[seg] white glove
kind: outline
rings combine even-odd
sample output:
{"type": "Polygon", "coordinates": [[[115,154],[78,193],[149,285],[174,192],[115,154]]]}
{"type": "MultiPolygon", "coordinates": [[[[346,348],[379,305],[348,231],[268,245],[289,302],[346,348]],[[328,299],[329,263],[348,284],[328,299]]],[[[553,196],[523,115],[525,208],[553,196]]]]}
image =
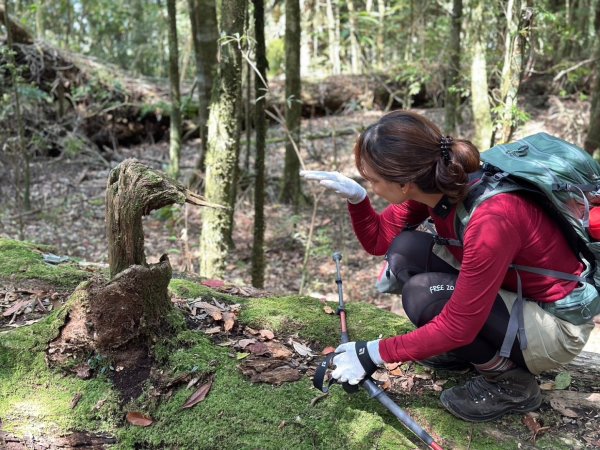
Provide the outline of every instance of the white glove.
{"type": "Polygon", "coordinates": [[[380,364],[384,362],[381,358],[378,350],[379,340],[366,342],[348,342],[337,347],[335,351],[337,355],[333,359],[333,363],[336,367],[331,376],[341,383],[347,382],[351,385],[355,385],[359,383],[366,377],[372,375],[380,364]],[[365,364],[362,363],[357,354],[357,348],[367,354],[361,355],[365,364]]]}
{"type": "Polygon", "coordinates": [[[329,189],[333,190],[340,196],[347,199],[350,203],[355,204],[359,203],[364,200],[367,195],[366,190],[357,182],[338,172],[316,171],[309,171],[301,170],[299,175],[308,180],[318,180],[320,184],[329,189]]]}

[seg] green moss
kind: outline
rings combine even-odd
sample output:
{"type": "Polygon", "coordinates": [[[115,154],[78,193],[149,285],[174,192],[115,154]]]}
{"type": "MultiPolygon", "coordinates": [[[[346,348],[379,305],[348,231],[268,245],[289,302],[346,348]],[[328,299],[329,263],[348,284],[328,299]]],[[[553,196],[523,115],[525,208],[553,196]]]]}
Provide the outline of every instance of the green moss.
{"type": "MultiPolygon", "coordinates": [[[[253,299],[247,302],[240,315],[240,322],[253,327],[268,328],[278,333],[289,334],[297,333],[301,337],[323,347],[338,344],[340,336],[340,320],[338,315],[325,313],[323,303],[316,299],[308,297],[291,296],[287,297],[253,299]]],[[[368,340],[378,338],[381,334],[388,336],[404,333],[414,327],[407,320],[364,303],[350,303],[346,305],[348,331],[352,340],[368,340]]],[[[334,303],[328,303],[333,310],[338,306],[334,303]]]]}
{"type": "Polygon", "coordinates": [[[68,263],[56,265],[48,264],[43,261],[42,253],[52,250],[47,246],[43,246],[32,243],[0,238],[0,278],[10,278],[12,280],[26,280],[33,279],[50,283],[55,286],[74,287],[80,282],[89,278],[91,273],[79,269],[76,264],[68,263]]]}
{"type": "Polygon", "coordinates": [[[172,279],[169,285],[169,289],[178,296],[184,298],[193,299],[202,298],[209,301],[213,298],[217,300],[228,304],[243,303],[246,301],[245,299],[222,293],[200,284],[200,283],[185,279],[172,279]]]}
{"type": "Polygon", "coordinates": [[[121,419],[121,414],[117,396],[106,379],[98,379],[85,381],[48,369],[45,362],[44,353],[47,343],[57,335],[64,319],[65,309],[61,309],[39,323],[0,334],[0,414],[3,424],[3,430],[17,436],[51,436],[62,435],[71,430],[87,430],[114,433],[121,419]],[[71,407],[72,399],[80,393],[81,399],[75,408],[71,407]]]}

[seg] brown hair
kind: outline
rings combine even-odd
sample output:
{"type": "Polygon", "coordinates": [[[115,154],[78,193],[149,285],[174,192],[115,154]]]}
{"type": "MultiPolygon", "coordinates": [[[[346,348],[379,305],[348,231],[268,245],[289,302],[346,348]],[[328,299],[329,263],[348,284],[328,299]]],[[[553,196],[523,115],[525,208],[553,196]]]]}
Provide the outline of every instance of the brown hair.
{"type": "Polygon", "coordinates": [[[384,180],[401,184],[413,182],[425,193],[443,193],[452,201],[456,202],[463,198],[466,194],[469,173],[476,171],[479,167],[479,150],[468,140],[454,140],[448,147],[450,159],[446,164],[442,155],[441,142],[443,135],[437,126],[420,114],[399,110],[388,113],[366,129],[358,138],[354,148],[356,166],[362,176],[367,179],[364,170],[365,163],[384,180]]]}

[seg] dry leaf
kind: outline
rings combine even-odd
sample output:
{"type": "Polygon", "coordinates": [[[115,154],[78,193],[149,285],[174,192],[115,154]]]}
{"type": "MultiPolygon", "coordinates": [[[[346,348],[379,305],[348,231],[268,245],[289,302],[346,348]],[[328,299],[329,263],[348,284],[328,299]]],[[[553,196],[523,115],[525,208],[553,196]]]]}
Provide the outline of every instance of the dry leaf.
{"type": "Polygon", "coordinates": [[[265,343],[269,349],[270,353],[271,353],[273,358],[280,359],[287,359],[292,357],[293,353],[292,351],[280,343],[271,341],[265,343]]]}
{"type": "Polygon", "coordinates": [[[540,384],[540,389],[543,390],[547,390],[549,391],[554,390],[555,386],[554,382],[552,381],[550,382],[548,382],[540,384]]]}
{"type": "Polygon", "coordinates": [[[323,309],[325,313],[330,314],[335,314],[335,311],[329,306],[324,306],[323,309]]]}
{"type": "Polygon", "coordinates": [[[188,383],[186,387],[188,389],[195,385],[200,379],[200,377],[193,377],[188,383]]]}
{"type": "Polygon", "coordinates": [[[220,321],[224,318],[220,308],[214,305],[201,301],[192,303],[191,307],[196,307],[202,309],[212,317],[216,321],[220,321]]]}
{"type": "Polygon", "coordinates": [[[259,356],[269,354],[270,352],[269,348],[265,343],[261,342],[256,342],[252,344],[250,344],[245,348],[253,354],[259,356]]]}
{"type": "Polygon", "coordinates": [[[183,408],[188,409],[194,406],[198,403],[204,400],[208,394],[212,386],[213,378],[211,377],[208,382],[199,387],[194,394],[191,395],[182,407],[183,408]]]}
{"type": "Polygon", "coordinates": [[[225,281],[221,280],[209,279],[211,280],[206,280],[200,283],[203,285],[212,288],[218,288],[223,287],[225,283],[223,282],[225,281]]]}
{"type": "Polygon", "coordinates": [[[128,412],[126,416],[126,420],[131,424],[137,426],[145,427],[149,426],[153,423],[153,419],[150,417],[138,412],[128,412]]]}
{"type": "Polygon", "coordinates": [[[215,326],[217,327],[212,327],[205,330],[203,331],[207,334],[215,334],[220,332],[221,331],[221,327],[219,326],[215,326]]]}
{"type": "Polygon", "coordinates": [[[387,370],[391,372],[392,371],[400,367],[401,363],[397,362],[395,363],[385,363],[384,365],[387,370]]]}
{"type": "Polygon", "coordinates": [[[79,401],[82,397],[82,395],[81,393],[77,393],[73,398],[71,401],[70,408],[73,409],[76,407],[79,401]]]}
{"type": "Polygon", "coordinates": [[[260,336],[264,338],[265,339],[270,340],[274,339],[274,334],[273,332],[269,330],[264,329],[259,331],[260,336]]]}
{"type": "Polygon", "coordinates": [[[403,375],[403,371],[402,370],[399,366],[394,369],[389,371],[390,376],[398,377],[403,375]]]}
{"type": "Polygon", "coordinates": [[[256,339],[252,338],[248,339],[242,339],[236,344],[242,349],[243,349],[247,346],[256,342],[256,339]]]}
{"type": "Polygon", "coordinates": [[[553,398],[550,402],[551,407],[557,411],[562,415],[566,417],[573,418],[578,418],[579,416],[576,412],[569,408],[568,408],[566,403],[561,400],[557,398],[553,398]]]}
{"type": "Polygon", "coordinates": [[[251,335],[258,335],[259,333],[260,332],[252,328],[246,326],[245,328],[245,332],[249,333],[251,335]]]}
{"type": "Polygon", "coordinates": [[[5,311],[1,314],[5,317],[7,317],[13,314],[14,313],[19,313],[21,309],[30,304],[31,300],[21,300],[5,311]]]}
{"type": "Polygon", "coordinates": [[[321,353],[322,355],[326,355],[330,353],[335,352],[335,347],[327,346],[329,347],[324,348],[321,353]]]}
{"type": "Polygon", "coordinates": [[[543,433],[551,427],[544,427],[542,423],[538,419],[538,415],[534,413],[528,413],[523,417],[522,421],[532,433],[530,439],[534,444],[538,437],[541,437],[543,433]]]}
{"type": "Polygon", "coordinates": [[[249,356],[250,354],[251,353],[242,352],[238,352],[236,355],[236,359],[239,360],[243,359],[249,356]]]}
{"type": "Polygon", "coordinates": [[[224,325],[224,329],[226,332],[232,330],[235,324],[235,319],[236,317],[234,313],[230,312],[224,312],[223,315],[224,325]]]}
{"type": "Polygon", "coordinates": [[[292,340],[292,343],[294,348],[296,352],[302,356],[313,356],[313,354],[312,350],[308,347],[302,344],[292,340]]]}

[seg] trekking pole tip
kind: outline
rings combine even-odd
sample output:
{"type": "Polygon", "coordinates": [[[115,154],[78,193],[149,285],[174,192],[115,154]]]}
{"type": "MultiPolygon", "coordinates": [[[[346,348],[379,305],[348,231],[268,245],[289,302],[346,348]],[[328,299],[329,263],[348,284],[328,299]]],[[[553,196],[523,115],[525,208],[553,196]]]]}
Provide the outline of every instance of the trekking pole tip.
{"type": "Polygon", "coordinates": [[[339,252],[334,252],[333,255],[333,260],[336,261],[341,261],[342,257],[342,254],[339,252]]]}

